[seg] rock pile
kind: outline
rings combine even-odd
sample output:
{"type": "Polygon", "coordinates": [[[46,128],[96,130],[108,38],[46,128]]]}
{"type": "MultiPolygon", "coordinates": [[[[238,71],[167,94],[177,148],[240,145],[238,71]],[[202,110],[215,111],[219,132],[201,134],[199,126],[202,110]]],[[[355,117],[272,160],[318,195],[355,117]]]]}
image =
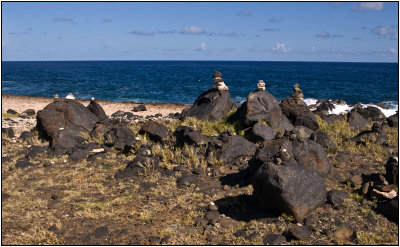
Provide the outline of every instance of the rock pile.
{"type": "Polygon", "coordinates": [[[259,80],[258,84],[257,85],[258,91],[265,91],[265,84],[263,80],[259,80]]]}
{"type": "Polygon", "coordinates": [[[218,89],[220,91],[227,91],[228,89],[228,88],[225,84],[223,79],[222,78],[222,74],[218,71],[214,71],[214,73],[212,77],[213,77],[214,81],[214,88],[218,89]]]}
{"type": "Polygon", "coordinates": [[[299,88],[299,84],[295,84],[293,87],[294,92],[292,93],[291,97],[295,100],[300,100],[301,98],[301,101],[304,97],[304,96],[301,89],[299,88]]]}

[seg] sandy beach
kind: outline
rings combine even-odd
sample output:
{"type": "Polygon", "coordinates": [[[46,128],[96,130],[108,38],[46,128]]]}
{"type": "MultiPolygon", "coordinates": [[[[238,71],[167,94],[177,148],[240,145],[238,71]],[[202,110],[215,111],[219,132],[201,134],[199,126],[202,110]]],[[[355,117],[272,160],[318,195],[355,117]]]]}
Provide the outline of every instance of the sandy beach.
{"type": "MultiPolygon", "coordinates": [[[[110,101],[98,100],[97,102],[101,105],[108,116],[119,110],[126,112],[131,112],[137,115],[143,116],[145,117],[149,115],[162,114],[163,116],[167,116],[171,113],[181,112],[184,108],[189,107],[182,104],[166,103],[145,103],[147,110],[139,112],[134,112],[132,111],[134,107],[139,105],[142,103],[124,102],[114,102],[110,101]]],[[[22,96],[2,94],[2,113],[5,113],[9,109],[15,110],[16,112],[21,113],[28,109],[34,109],[36,113],[37,111],[42,109],[49,104],[53,102],[53,98],[40,97],[22,96]]],[[[90,101],[89,100],[75,99],[87,107],[90,101]]]]}

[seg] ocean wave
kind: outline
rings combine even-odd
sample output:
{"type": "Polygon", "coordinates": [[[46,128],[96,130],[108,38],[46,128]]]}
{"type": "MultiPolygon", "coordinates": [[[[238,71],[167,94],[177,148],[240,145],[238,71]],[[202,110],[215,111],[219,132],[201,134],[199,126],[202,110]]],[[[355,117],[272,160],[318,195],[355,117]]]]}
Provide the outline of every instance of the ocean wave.
{"type": "Polygon", "coordinates": [[[239,96],[235,96],[237,97],[234,97],[234,101],[235,101],[241,104],[245,101],[247,100],[247,98],[239,96]]]}
{"type": "Polygon", "coordinates": [[[302,100],[308,105],[306,106],[315,105],[316,104],[318,100],[313,98],[306,98],[302,100]]]}
{"type": "MultiPolygon", "coordinates": [[[[378,108],[386,117],[388,117],[394,115],[398,110],[398,105],[393,105],[391,109],[385,109],[375,104],[361,104],[362,109],[363,108],[372,107],[370,106],[378,108]]],[[[329,114],[335,114],[340,115],[345,114],[351,111],[354,107],[346,104],[338,105],[340,104],[332,104],[334,105],[334,109],[328,111],[329,114]]]]}
{"type": "MultiPolygon", "coordinates": [[[[384,101],[377,104],[361,104],[361,107],[366,108],[370,106],[378,108],[383,114],[387,117],[394,115],[398,110],[398,102],[396,101],[384,101]],[[382,106],[386,107],[384,108],[380,107],[382,106]]],[[[334,114],[339,115],[345,114],[352,110],[353,108],[354,107],[347,104],[339,104],[333,103],[334,107],[335,108],[327,112],[330,114],[334,114]]],[[[317,101],[319,100],[312,98],[305,98],[303,101],[309,106],[314,105],[318,106],[317,101]]],[[[312,111],[316,109],[316,107],[314,107],[310,109],[312,111]]]]}

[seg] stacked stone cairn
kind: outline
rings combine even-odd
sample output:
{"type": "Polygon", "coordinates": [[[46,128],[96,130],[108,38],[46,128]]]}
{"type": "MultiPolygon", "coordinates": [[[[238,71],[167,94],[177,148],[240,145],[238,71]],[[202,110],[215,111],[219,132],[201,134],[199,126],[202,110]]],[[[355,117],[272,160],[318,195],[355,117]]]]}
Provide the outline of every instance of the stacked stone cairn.
{"type": "Polygon", "coordinates": [[[265,84],[263,80],[259,80],[258,84],[257,85],[258,91],[265,91],[265,84]]]}
{"type": "Polygon", "coordinates": [[[220,91],[228,91],[228,87],[225,84],[223,79],[222,78],[222,74],[218,71],[214,71],[213,77],[214,79],[214,86],[212,86],[220,91]]]}
{"type": "Polygon", "coordinates": [[[299,84],[295,84],[293,87],[294,91],[292,95],[291,96],[293,99],[297,100],[301,99],[301,101],[304,97],[304,95],[299,87],[299,84]]]}

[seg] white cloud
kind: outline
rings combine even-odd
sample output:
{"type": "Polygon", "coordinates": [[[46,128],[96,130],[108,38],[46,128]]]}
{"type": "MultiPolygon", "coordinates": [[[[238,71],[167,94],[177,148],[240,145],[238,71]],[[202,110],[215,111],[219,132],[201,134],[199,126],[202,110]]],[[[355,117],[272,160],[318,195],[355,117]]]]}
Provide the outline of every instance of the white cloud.
{"type": "Polygon", "coordinates": [[[398,40],[398,31],[396,27],[395,27],[377,26],[371,30],[372,33],[379,36],[387,37],[390,39],[394,40],[398,40]]]}
{"type": "Polygon", "coordinates": [[[315,35],[316,37],[325,38],[342,38],[343,36],[343,35],[339,33],[335,34],[333,34],[326,32],[322,32],[320,33],[315,35]]]}
{"type": "Polygon", "coordinates": [[[291,50],[291,48],[285,47],[287,46],[283,43],[276,43],[274,47],[272,49],[273,51],[280,52],[290,52],[291,50]]]}
{"type": "Polygon", "coordinates": [[[153,36],[156,34],[153,32],[149,32],[141,30],[135,30],[137,31],[133,31],[128,34],[132,34],[142,36],[153,36]]]}
{"type": "Polygon", "coordinates": [[[206,49],[206,44],[204,41],[202,44],[201,42],[200,49],[200,50],[205,51],[206,49]]]}
{"type": "Polygon", "coordinates": [[[311,48],[311,52],[314,53],[318,52],[317,51],[316,46],[312,46],[311,48]]]}
{"type": "Polygon", "coordinates": [[[203,30],[203,28],[195,26],[191,26],[185,25],[184,30],[183,30],[179,33],[184,34],[203,34],[207,33],[203,30]]]}
{"type": "Polygon", "coordinates": [[[63,22],[70,23],[74,23],[74,20],[72,18],[66,17],[55,17],[53,20],[56,22],[60,23],[63,22]]]}
{"type": "Polygon", "coordinates": [[[398,51],[396,50],[398,49],[392,48],[391,47],[390,52],[393,54],[397,54],[398,51]]]}
{"type": "Polygon", "coordinates": [[[353,10],[360,11],[381,11],[384,7],[384,3],[382,2],[363,2],[353,7],[353,10]]]}
{"type": "Polygon", "coordinates": [[[199,48],[195,49],[195,51],[198,51],[203,52],[207,50],[206,44],[207,45],[205,42],[202,42],[199,48]]]}
{"type": "Polygon", "coordinates": [[[238,13],[237,14],[237,15],[242,16],[251,16],[252,14],[253,13],[249,10],[243,10],[238,13]]]}

